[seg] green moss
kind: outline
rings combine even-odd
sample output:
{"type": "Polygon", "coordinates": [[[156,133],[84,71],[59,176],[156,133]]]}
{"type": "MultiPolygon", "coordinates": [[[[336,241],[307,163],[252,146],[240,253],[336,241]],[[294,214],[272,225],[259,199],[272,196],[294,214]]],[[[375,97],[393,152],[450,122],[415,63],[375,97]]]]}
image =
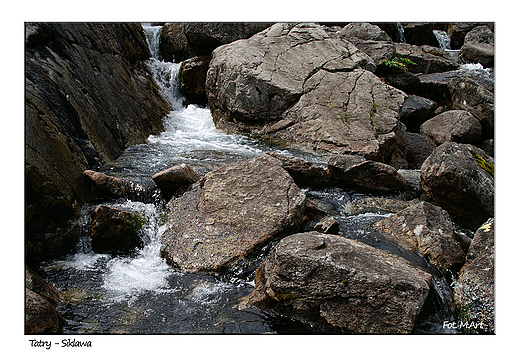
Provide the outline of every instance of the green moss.
{"type": "Polygon", "coordinates": [[[298,297],[292,294],[288,293],[286,294],[282,294],[281,296],[283,301],[285,301],[292,300],[297,298],[298,297]]]}
{"type": "Polygon", "coordinates": [[[146,220],[141,217],[137,215],[134,218],[134,219],[136,226],[136,231],[141,230],[146,222],[146,220]]]}
{"type": "Polygon", "coordinates": [[[476,159],[478,165],[494,177],[494,165],[486,160],[490,159],[489,158],[488,156],[484,154],[482,158],[477,152],[476,152],[472,150],[471,151],[472,156],[476,159]]]}

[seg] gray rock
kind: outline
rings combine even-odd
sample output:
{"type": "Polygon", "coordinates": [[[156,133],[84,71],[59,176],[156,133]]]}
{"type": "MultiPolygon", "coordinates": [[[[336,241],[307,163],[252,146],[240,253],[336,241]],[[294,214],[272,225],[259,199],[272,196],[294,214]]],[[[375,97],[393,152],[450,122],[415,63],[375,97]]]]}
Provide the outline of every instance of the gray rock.
{"type": "Polygon", "coordinates": [[[194,55],[190,48],[181,23],[167,23],[162,26],[160,37],[159,48],[161,57],[166,61],[179,63],[189,58],[194,56],[194,55]]]}
{"type": "Polygon", "coordinates": [[[153,175],[152,178],[157,185],[161,190],[162,193],[166,200],[169,200],[174,193],[175,193],[181,188],[185,186],[191,185],[199,180],[198,176],[189,165],[185,164],[180,164],[169,168],[153,175]]]}
{"type": "Polygon", "coordinates": [[[327,168],[317,165],[298,157],[279,154],[272,152],[268,152],[267,154],[277,159],[281,162],[283,167],[291,176],[299,187],[323,187],[331,185],[331,176],[327,168]]]}
{"type": "Polygon", "coordinates": [[[203,181],[194,185],[181,197],[172,200],[167,204],[169,229],[161,236],[161,253],[168,263],[186,272],[209,271],[232,265],[271,240],[283,231],[300,226],[305,218],[306,196],[296,185],[290,175],[284,170],[280,161],[266,154],[261,154],[252,159],[231,164],[208,173],[203,181]]]}
{"type": "Polygon", "coordinates": [[[55,307],[62,298],[60,291],[56,289],[53,285],[38,275],[36,273],[26,266],[25,273],[25,288],[29,289],[43,297],[51,303],[55,307]]]}
{"type": "Polygon", "coordinates": [[[325,332],[396,334],[410,333],[428,295],[431,278],[430,274],[412,267],[403,260],[365,244],[343,237],[314,232],[294,234],[282,239],[258,269],[255,275],[255,288],[248,297],[248,303],[263,308],[270,309],[291,317],[302,320],[320,328],[325,332]]]}
{"type": "Polygon", "coordinates": [[[474,28],[469,32],[466,35],[464,39],[464,44],[461,49],[461,55],[468,63],[479,63],[486,67],[494,67],[494,32],[487,26],[483,25],[474,28]]]}
{"type": "Polygon", "coordinates": [[[411,206],[395,214],[376,223],[375,226],[383,231],[387,240],[394,242],[406,249],[416,252],[427,259],[432,265],[437,267],[442,272],[447,275],[448,271],[456,272],[463,265],[465,257],[465,253],[456,238],[453,228],[453,224],[447,212],[440,207],[426,202],[422,202],[411,206]]]}
{"type": "Polygon", "coordinates": [[[325,217],[322,219],[315,225],[314,230],[315,230],[322,233],[331,234],[338,234],[339,230],[339,222],[332,217],[325,217]]]}
{"type": "Polygon", "coordinates": [[[414,95],[409,95],[406,99],[401,110],[400,121],[406,125],[408,131],[414,132],[418,132],[421,124],[430,118],[433,112],[437,109],[438,105],[437,103],[429,99],[420,96],[414,95]]]}
{"type": "Polygon", "coordinates": [[[420,183],[426,194],[430,196],[434,203],[440,206],[449,212],[454,221],[462,226],[475,230],[489,218],[494,216],[494,159],[486,155],[484,151],[469,144],[463,144],[448,142],[436,148],[432,154],[422,165],[420,183]]]}
{"type": "Polygon", "coordinates": [[[494,271],[495,267],[494,260],[494,219],[490,219],[477,230],[469,249],[466,261],[459,274],[454,291],[454,297],[460,316],[464,332],[471,333],[495,333],[495,326],[494,271]]]}
{"type": "Polygon", "coordinates": [[[366,53],[373,60],[376,65],[382,60],[389,60],[395,55],[395,45],[392,41],[391,37],[377,26],[369,23],[357,23],[351,23],[345,26],[339,33],[339,37],[351,42],[359,49],[366,53]]]}
{"type": "Polygon", "coordinates": [[[25,291],[25,334],[63,334],[63,329],[66,323],[65,319],[61,316],[50,302],[40,295],[31,290],[26,288],[25,291]]]}
{"type": "Polygon", "coordinates": [[[395,168],[389,165],[379,162],[367,160],[359,156],[349,155],[336,155],[329,159],[328,168],[333,179],[338,185],[376,193],[386,193],[411,190],[412,188],[409,182],[400,175],[395,168]]]}
{"type": "Polygon", "coordinates": [[[435,142],[428,136],[423,134],[417,133],[413,133],[405,132],[405,140],[406,146],[405,151],[409,169],[420,169],[423,163],[432,153],[436,147],[435,142]]]}
{"type": "Polygon", "coordinates": [[[402,57],[407,58],[417,64],[408,66],[410,73],[421,73],[425,74],[443,72],[454,70],[458,68],[457,64],[439,55],[425,51],[425,49],[415,45],[404,43],[396,43],[396,53],[402,57]]]}
{"type": "Polygon", "coordinates": [[[469,112],[462,110],[451,110],[442,113],[428,120],[421,125],[420,129],[421,133],[425,134],[431,137],[438,145],[448,141],[463,143],[472,143],[479,139],[482,133],[482,129],[478,120],[469,112]]]}

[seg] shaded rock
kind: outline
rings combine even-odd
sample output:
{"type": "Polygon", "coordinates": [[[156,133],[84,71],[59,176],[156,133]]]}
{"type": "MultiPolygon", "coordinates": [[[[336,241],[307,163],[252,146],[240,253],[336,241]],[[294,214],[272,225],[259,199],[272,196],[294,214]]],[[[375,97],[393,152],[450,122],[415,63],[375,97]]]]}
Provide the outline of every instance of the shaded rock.
{"type": "Polygon", "coordinates": [[[137,197],[144,189],[143,187],[133,182],[91,170],[85,170],[83,174],[90,184],[92,193],[96,196],[100,196],[103,198],[124,198],[137,197]]]}
{"type": "Polygon", "coordinates": [[[157,185],[160,189],[165,199],[168,200],[181,188],[192,184],[199,180],[198,176],[189,165],[185,164],[176,165],[153,175],[152,178],[157,185]]]}
{"type": "Polygon", "coordinates": [[[172,109],[159,93],[158,88],[144,63],[150,54],[140,23],[35,23],[26,25],[33,28],[27,35],[25,55],[25,186],[26,258],[35,260],[55,257],[69,253],[74,249],[75,241],[65,236],[70,219],[77,215],[82,204],[88,201],[89,193],[83,183],[82,174],[87,169],[100,166],[121,155],[125,147],[146,142],[150,134],[157,134],[164,130],[161,119],[172,109]]]}
{"type": "Polygon", "coordinates": [[[492,30],[494,30],[494,23],[489,23],[467,22],[457,22],[448,24],[447,28],[447,32],[451,39],[451,49],[459,49],[463,46],[465,37],[472,29],[478,26],[486,25],[492,30]]]}
{"type": "Polygon", "coordinates": [[[60,291],[56,289],[53,285],[38,275],[36,273],[26,266],[25,273],[25,287],[41,296],[51,303],[51,305],[55,307],[62,298],[60,291]]]}
{"type": "Polygon", "coordinates": [[[351,42],[359,49],[364,52],[377,64],[382,60],[387,60],[392,58],[395,53],[395,45],[389,35],[377,26],[369,23],[351,23],[345,26],[339,33],[339,37],[351,42]]]}
{"type": "Polygon", "coordinates": [[[421,82],[420,91],[423,95],[437,102],[441,105],[447,105],[450,109],[457,110],[466,110],[475,116],[482,126],[482,135],[483,139],[494,138],[494,79],[489,73],[485,71],[461,69],[457,71],[451,71],[443,73],[434,73],[419,76],[421,82]]]}
{"type": "Polygon", "coordinates": [[[338,234],[339,230],[339,222],[332,217],[325,217],[322,219],[315,225],[314,230],[322,233],[331,234],[338,234]]]}
{"type": "Polygon", "coordinates": [[[208,271],[230,266],[276,237],[282,232],[300,226],[305,219],[306,197],[288,173],[284,170],[280,161],[266,154],[261,154],[251,159],[224,166],[207,174],[204,180],[199,184],[195,184],[182,196],[172,200],[167,204],[169,229],[164,232],[161,238],[161,253],[168,263],[186,272],[208,271]]]}
{"type": "Polygon", "coordinates": [[[203,105],[207,103],[207,98],[205,90],[206,75],[211,57],[207,55],[205,56],[196,56],[184,61],[179,69],[180,89],[181,93],[185,96],[185,104],[190,103],[203,105]]]}
{"type": "Polygon", "coordinates": [[[479,63],[486,67],[494,67],[494,32],[487,26],[479,26],[474,28],[469,32],[466,35],[464,39],[464,44],[461,49],[460,55],[469,63],[479,63]]]}
{"type": "Polygon", "coordinates": [[[429,99],[420,96],[414,95],[409,95],[405,100],[402,108],[400,117],[400,121],[405,124],[408,131],[418,133],[420,128],[420,125],[430,118],[431,118],[433,112],[437,109],[438,105],[437,103],[429,99]]]}
{"type": "Polygon", "coordinates": [[[451,110],[442,113],[428,120],[421,125],[420,129],[421,133],[430,136],[437,144],[441,144],[445,142],[450,141],[461,143],[472,143],[480,138],[482,131],[479,121],[469,112],[462,110],[451,110]]]}
{"type": "Polygon", "coordinates": [[[240,39],[246,39],[272,25],[272,23],[265,23],[255,22],[257,23],[223,22],[219,23],[215,22],[186,22],[182,24],[182,28],[190,48],[196,55],[210,55],[213,50],[219,46],[233,42],[240,39]]]}
{"type": "Polygon", "coordinates": [[[178,63],[194,56],[194,55],[190,48],[181,23],[167,23],[162,26],[160,36],[159,49],[160,55],[165,61],[178,63]]]}
{"type": "Polygon", "coordinates": [[[441,23],[421,22],[409,22],[407,23],[402,23],[405,38],[407,43],[415,45],[423,45],[438,46],[439,44],[433,32],[434,29],[443,30],[445,25],[441,23]]]}
{"type": "Polygon", "coordinates": [[[494,216],[494,159],[486,155],[484,151],[469,144],[463,144],[448,142],[436,148],[432,154],[422,165],[420,183],[426,194],[431,197],[432,201],[446,210],[457,223],[464,227],[476,229],[489,218],[494,216]]]}
{"type": "Polygon", "coordinates": [[[91,214],[92,222],[91,233],[92,243],[92,250],[96,253],[128,254],[136,248],[143,246],[143,242],[139,236],[138,232],[142,225],[142,220],[136,213],[112,208],[104,205],[98,205],[91,214]]]}
{"type": "Polygon", "coordinates": [[[406,132],[405,135],[406,150],[405,151],[409,169],[420,169],[423,163],[431,154],[435,150],[436,146],[435,142],[428,136],[424,134],[416,133],[412,133],[406,132]]]}
{"type": "Polygon", "coordinates": [[[65,319],[60,315],[52,304],[45,298],[31,290],[27,288],[25,290],[25,334],[62,334],[64,326],[66,325],[65,319]]]}
{"type": "Polygon", "coordinates": [[[446,275],[449,271],[457,271],[464,264],[465,253],[455,237],[453,228],[453,224],[448,213],[440,207],[426,202],[420,202],[376,223],[375,227],[380,228],[385,234],[386,239],[396,243],[404,248],[419,253],[446,275]]]}
{"type": "Polygon", "coordinates": [[[327,169],[298,157],[279,154],[272,152],[268,152],[267,154],[277,159],[281,162],[283,167],[291,176],[299,187],[324,187],[330,185],[331,181],[330,173],[327,169]]]}
{"type": "Polygon", "coordinates": [[[410,73],[421,73],[425,74],[443,72],[454,70],[458,68],[458,65],[440,55],[434,53],[428,52],[428,48],[423,48],[411,44],[403,43],[396,43],[396,53],[402,57],[407,58],[417,64],[408,66],[410,73]]]}
{"type": "Polygon", "coordinates": [[[371,333],[386,334],[411,332],[428,294],[432,276],[407,264],[404,260],[359,242],[343,237],[313,232],[292,235],[281,240],[257,270],[255,277],[255,288],[248,297],[249,304],[268,309],[310,323],[326,332],[336,332],[366,334],[371,333]]]}
{"type": "Polygon", "coordinates": [[[495,267],[494,260],[494,219],[490,219],[478,229],[471,244],[466,258],[466,262],[459,273],[458,279],[454,289],[454,297],[460,316],[465,332],[472,333],[495,333],[495,326],[494,271],[495,267]]]}
{"type": "Polygon", "coordinates": [[[367,160],[359,156],[349,155],[335,155],[328,161],[328,168],[333,179],[339,185],[372,192],[390,192],[411,190],[411,186],[397,171],[394,167],[378,162],[367,160]]]}

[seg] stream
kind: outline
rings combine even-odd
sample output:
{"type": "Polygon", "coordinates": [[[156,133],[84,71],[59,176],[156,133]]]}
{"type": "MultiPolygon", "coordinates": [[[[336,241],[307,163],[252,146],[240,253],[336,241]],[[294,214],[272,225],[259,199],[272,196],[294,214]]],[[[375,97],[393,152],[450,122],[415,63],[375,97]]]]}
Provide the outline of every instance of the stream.
{"type": "MultiPolygon", "coordinates": [[[[196,105],[183,106],[177,76],[180,64],[165,62],[157,59],[158,33],[162,27],[143,24],[153,56],[147,63],[165,97],[174,109],[164,118],[165,132],[149,137],[148,143],[128,148],[118,159],[105,165],[99,171],[135,182],[144,187],[148,198],[139,201],[117,200],[103,203],[116,208],[136,212],[146,220],[139,234],[145,245],[130,255],[95,254],[90,247],[90,214],[96,205],[84,206],[78,221],[76,253],[63,258],[42,263],[38,272],[63,293],[64,301],[57,306],[58,310],[68,322],[64,334],[295,334],[319,333],[314,328],[282,316],[270,316],[258,309],[243,304],[242,299],[250,293],[254,286],[254,272],[262,260],[277,243],[271,242],[249,261],[250,265],[238,266],[225,272],[188,274],[169,266],[160,255],[160,236],[166,228],[163,209],[166,203],[162,198],[152,179],[152,175],[175,164],[186,163],[201,175],[228,163],[253,157],[263,152],[270,151],[297,156],[321,165],[326,165],[327,158],[312,153],[265,143],[245,136],[227,134],[215,128],[209,108],[196,105]]],[[[335,187],[318,190],[305,189],[306,196],[327,206],[340,223],[340,234],[402,256],[427,270],[432,270],[422,258],[406,252],[387,242],[367,226],[393,213],[377,209],[359,212],[352,211],[351,201],[377,197],[335,187]]],[[[421,334],[454,333],[442,329],[443,321],[455,321],[456,317],[450,307],[451,291],[448,283],[443,277],[435,276],[432,291],[414,332],[421,334]]],[[[418,172],[410,171],[411,180],[416,179],[418,172]]]]}

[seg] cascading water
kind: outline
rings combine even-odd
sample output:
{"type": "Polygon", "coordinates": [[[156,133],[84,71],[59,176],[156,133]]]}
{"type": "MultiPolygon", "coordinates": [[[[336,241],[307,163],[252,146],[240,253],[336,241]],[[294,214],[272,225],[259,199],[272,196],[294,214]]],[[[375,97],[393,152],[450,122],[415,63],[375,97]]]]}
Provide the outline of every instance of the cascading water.
{"type": "Polygon", "coordinates": [[[449,35],[444,31],[438,30],[433,30],[433,34],[434,34],[438,42],[441,49],[447,50],[451,50],[451,39],[449,35]]]}
{"type": "MultiPolygon", "coordinates": [[[[139,233],[145,245],[130,255],[97,254],[92,251],[89,234],[90,214],[95,206],[84,206],[79,221],[77,253],[64,259],[47,262],[41,266],[41,274],[63,292],[66,301],[57,307],[68,323],[64,333],[110,333],[157,334],[212,333],[314,333],[314,328],[285,318],[274,318],[253,307],[244,307],[239,300],[249,294],[253,288],[254,270],[276,243],[269,244],[253,259],[254,267],[244,268],[239,266],[226,273],[202,274],[184,274],[169,266],[160,256],[160,237],[166,226],[161,217],[164,202],[159,197],[149,203],[121,200],[104,203],[112,207],[137,213],[144,222],[139,233]]],[[[173,109],[164,119],[165,132],[150,136],[148,143],[128,148],[121,157],[105,166],[101,171],[139,183],[146,187],[153,187],[152,175],[174,164],[187,163],[201,175],[228,162],[252,157],[266,151],[296,154],[315,163],[324,163],[321,157],[291,149],[270,146],[243,136],[225,134],[215,128],[209,109],[198,105],[183,106],[177,76],[180,65],[158,60],[158,38],[161,27],[143,25],[153,56],[147,64],[164,96],[170,103],[173,109]]],[[[348,208],[349,202],[371,196],[348,190],[332,188],[320,190],[305,190],[308,197],[329,207],[333,217],[340,222],[340,234],[401,255],[402,251],[378,236],[369,226],[382,218],[391,215],[388,211],[375,210],[355,212],[348,208]]],[[[441,308],[434,308],[435,312],[422,318],[417,331],[423,333],[444,333],[429,326],[440,326],[431,320],[451,318],[451,312],[441,308]]],[[[450,294],[441,278],[435,285],[438,298],[430,304],[441,304],[450,294]]],[[[425,261],[410,253],[406,258],[423,266],[425,261]]]]}

